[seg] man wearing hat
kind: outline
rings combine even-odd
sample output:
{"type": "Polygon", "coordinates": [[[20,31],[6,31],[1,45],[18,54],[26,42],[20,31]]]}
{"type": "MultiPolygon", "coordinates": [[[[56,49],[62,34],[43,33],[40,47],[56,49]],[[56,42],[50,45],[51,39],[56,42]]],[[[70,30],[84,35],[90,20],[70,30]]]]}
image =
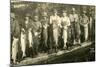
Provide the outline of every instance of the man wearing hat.
{"type": "Polygon", "coordinates": [[[59,45],[58,44],[59,31],[58,33],[58,31],[60,23],[60,17],[56,14],[58,13],[56,9],[54,9],[53,14],[54,15],[50,16],[50,24],[52,24],[53,30],[53,37],[54,45],[53,46],[55,50],[56,53],[59,45]]]}
{"type": "Polygon", "coordinates": [[[45,51],[46,52],[48,47],[47,43],[48,37],[48,24],[49,20],[47,14],[47,12],[43,12],[41,23],[42,25],[42,38],[41,36],[42,40],[42,45],[43,51],[45,51]]]}
{"type": "Polygon", "coordinates": [[[37,55],[39,51],[39,48],[41,36],[41,21],[40,23],[38,15],[35,15],[34,18],[32,25],[33,38],[33,51],[35,55],[37,55]]]}
{"type": "Polygon", "coordinates": [[[64,44],[63,49],[66,49],[68,46],[68,26],[70,26],[70,20],[68,16],[67,17],[67,13],[64,9],[62,14],[64,15],[61,17],[61,24],[63,32],[63,35],[62,36],[64,44]],[[66,44],[67,44],[67,45],[66,46],[66,44]]]}
{"type": "Polygon", "coordinates": [[[83,35],[84,33],[83,37],[84,39],[82,40],[87,41],[88,41],[88,28],[89,20],[86,14],[86,11],[83,11],[82,16],[80,19],[81,31],[81,35],[83,31],[84,32],[83,35]],[[83,29],[82,30],[82,28],[83,28],[83,29]]]}
{"type": "Polygon", "coordinates": [[[21,48],[23,52],[22,58],[23,56],[23,58],[27,56],[30,56],[31,54],[29,50],[32,49],[33,39],[32,34],[31,30],[32,32],[32,21],[30,17],[31,17],[29,13],[28,12],[25,16],[25,20],[22,27],[21,28],[21,48]]]}
{"type": "Polygon", "coordinates": [[[69,15],[71,24],[71,28],[72,32],[71,30],[72,34],[71,35],[73,44],[75,45],[76,44],[80,44],[80,33],[79,20],[78,14],[76,12],[75,8],[72,8],[72,13],[69,15]]]}
{"type": "Polygon", "coordinates": [[[11,31],[12,37],[10,38],[14,38],[12,40],[12,57],[11,58],[13,59],[13,63],[16,63],[16,60],[17,58],[16,59],[18,51],[18,46],[20,33],[20,27],[18,21],[17,21],[14,13],[11,13],[11,31]]]}

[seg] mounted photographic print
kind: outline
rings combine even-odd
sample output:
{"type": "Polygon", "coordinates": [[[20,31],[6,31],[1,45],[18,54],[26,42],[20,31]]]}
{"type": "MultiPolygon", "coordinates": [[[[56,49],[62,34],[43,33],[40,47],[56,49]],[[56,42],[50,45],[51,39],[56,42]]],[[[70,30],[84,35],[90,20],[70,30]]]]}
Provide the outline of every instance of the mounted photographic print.
{"type": "Polygon", "coordinates": [[[25,1],[11,0],[10,13],[10,24],[11,28],[10,34],[11,36],[10,41],[11,39],[10,48],[10,60],[11,66],[15,65],[19,65],[23,66],[28,65],[33,65],[52,64],[67,63],[82,62],[86,62],[95,61],[95,6],[93,5],[66,4],[59,3],[43,2],[25,1]]]}

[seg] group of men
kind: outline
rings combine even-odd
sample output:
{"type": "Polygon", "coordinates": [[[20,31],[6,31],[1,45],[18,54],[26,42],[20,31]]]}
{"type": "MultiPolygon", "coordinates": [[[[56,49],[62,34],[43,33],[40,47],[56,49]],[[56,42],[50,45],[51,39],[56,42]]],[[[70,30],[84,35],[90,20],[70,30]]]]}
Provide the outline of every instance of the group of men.
{"type": "Polygon", "coordinates": [[[41,13],[42,17],[41,20],[40,20],[38,15],[34,15],[33,19],[29,13],[25,14],[24,20],[25,21],[21,23],[23,24],[19,24],[22,22],[20,22],[16,19],[16,15],[13,13],[11,13],[11,44],[12,49],[11,50],[11,58],[13,61],[13,63],[16,63],[17,57],[17,55],[19,51],[19,45],[22,52],[22,58],[29,57],[27,56],[32,57],[36,56],[39,52],[44,52],[49,53],[56,52],[60,49],[69,49],[67,48],[71,45],[77,45],[81,46],[82,39],[83,41],[84,42],[88,42],[86,41],[90,40],[94,38],[90,38],[94,35],[93,34],[89,34],[94,32],[93,28],[94,18],[91,16],[87,16],[87,12],[83,10],[83,11],[80,15],[76,13],[76,9],[72,7],[71,14],[68,15],[67,11],[66,10],[62,10],[62,16],[60,16],[59,17],[58,12],[55,8],[53,11],[52,15],[50,16],[48,16],[48,12],[45,11],[41,13]]]}

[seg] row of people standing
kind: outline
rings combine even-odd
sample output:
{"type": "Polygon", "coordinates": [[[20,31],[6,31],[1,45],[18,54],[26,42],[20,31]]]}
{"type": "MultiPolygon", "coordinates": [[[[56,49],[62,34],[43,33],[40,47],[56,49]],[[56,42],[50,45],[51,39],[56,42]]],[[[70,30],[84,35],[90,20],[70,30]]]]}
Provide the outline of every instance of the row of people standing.
{"type": "MultiPolygon", "coordinates": [[[[64,49],[68,48],[69,44],[69,43],[73,45],[80,45],[81,41],[81,36],[79,35],[83,34],[82,36],[85,42],[86,41],[88,40],[88,34],[89,36],[88,30],[88,26],[90,21],[89,20],[88,16],[86,15],[86,11],[83,11],[82,16],[79,16],[76,12],[75,8],[72,8],[72,13],[68,15],[65,9],[64,11],[63,9],[62,13],[62,17],[59,16],[57,10],[54,9],[53,14],[49,17],[47,13],[48,12],[43,12],[42,17],[41,21],[40,19],[39,21],[39,17],[40,16],[36,15],[32,18],[30,14],[26,14],[24,22],[20,25],[19,26],[20,21],[19,23],[15,18],[14,14],[11,16],[13,19],[11,23],[11,27],[12,41],[13,39],[12,44],[12,58],[14,63],[16,62],[16,58],[18,51],[18,45],[19,43],[21,48],[22,54],[22,58],[27,57],[25,56],[29,56],[33,57],[33,56],[38,54],[39,51],[43,51],[48,52],[48,51],[53,52],[53,49],[56,53],[58,51],[59,47],[59,42],[61,46],[62,44],[62,49],[64,49]]],[[[92,24],[92,21],[91,22],[92,24]]]]}

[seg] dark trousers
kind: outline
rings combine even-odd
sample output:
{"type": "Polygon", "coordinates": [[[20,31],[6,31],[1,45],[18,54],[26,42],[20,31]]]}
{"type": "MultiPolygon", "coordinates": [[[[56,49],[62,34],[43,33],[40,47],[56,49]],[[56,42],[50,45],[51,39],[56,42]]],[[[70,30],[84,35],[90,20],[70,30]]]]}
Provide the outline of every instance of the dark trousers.
{"type": "Polygon", "coordinates": [[[53,47],[53,28],[51,24],[48,28],[48,45],[49,49],[52,49],[53,47]]]}
{"type": "Polygon", "coordinates": [[[77,42],[80,38],[80,28],[79,23],[75,22],[71,22],[71,38],[73,43],[75,39],[77,42]]]}
{"type": "Polygon", "coordinates": [[[33,45],[33,51],[34,55],[37,55],[39,51],[40,39],[38,35],[36,36],[34,36],[33,41],[34,42],[33,45]]]}
{"type": "Polygon", "coordinates": [[[89,25],[89,39],[90,41],[94,41],[95,39],[95,24],[93,20],[92,25],[91,29],[89,25]]]}
{"type": "Polygon", "coordinates": [[[48,48],[48,34],[47,29],[43,29],[42,31],[41,42],[41,50],[46,52],[48,48]]]}
{"type": "Polygon", "coordinates": [[[84,42],[85,40],[84,34],[85,30],[84,32],[84,28],[81,24],[80,26],[81,32],[81,42],[84,42]]]}

